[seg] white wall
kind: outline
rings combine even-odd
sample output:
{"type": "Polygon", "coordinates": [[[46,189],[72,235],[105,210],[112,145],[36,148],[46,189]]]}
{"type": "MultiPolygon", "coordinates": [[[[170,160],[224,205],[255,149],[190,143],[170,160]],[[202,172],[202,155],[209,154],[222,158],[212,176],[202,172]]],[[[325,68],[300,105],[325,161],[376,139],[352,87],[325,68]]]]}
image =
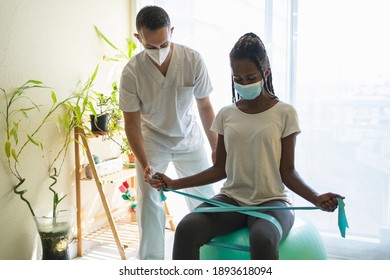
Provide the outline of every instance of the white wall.
{"type": "MultiPolygon", "coordinates": [[[[103,42],[98,39],[92,25],[97,25],[108,37],[120,47],[124,47],[125,39],[130,35],[130,0],[36,0],[32,1],[22,0],[0,0],[0,88],[11,91],[30,79],[41,80],[55,90],[60,100],[69,96],[75,89],[78,81],[85,81],[107,50],[103,42]]],[[[36,238],[36,229],[31,215],[26,204],[11,190],[15,180],[7,169],[7,163],[4,151],[4,120],[0,116],[0,128],[1,132],[0,145],[0,259],[7,259],[11,260],[35,258],[36,238]]],[[[47,177],[47,161],[35,150],[28,150],[23,159],[21,170],[27,178],[27,195],[36,208],[48,204],[51,198],[50,193],[47,188],[49,184],[47,177]]],[[[65,203],[75,206],[74,183],[74,158],[72,149],[69,154],[57,188],[64,193],[69,193],[65,203]]],[[[40,104],[49,105],[51,101],[50,97],[38,91],[33,100],[40,104]]],[[[43,141],[49,143],[55,143],[55,139],[50,138],[56,128],[54,124],[46,128],[43,141]]],[[[5,111],[4,97],[0,95],[0,110],[5,111]]],[[[32,125],[35,119],[30,119],[32,125]]]]}

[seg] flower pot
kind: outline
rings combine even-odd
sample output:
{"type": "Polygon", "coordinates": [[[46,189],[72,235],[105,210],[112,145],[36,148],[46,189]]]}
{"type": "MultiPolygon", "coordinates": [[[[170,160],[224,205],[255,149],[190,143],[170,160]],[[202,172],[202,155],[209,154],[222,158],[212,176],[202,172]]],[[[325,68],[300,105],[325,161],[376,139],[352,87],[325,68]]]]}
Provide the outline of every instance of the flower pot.
{"type": "Polygon", "coordinates": [[[136,159],[135,155],[133,154],[135,153],[129,153],[128,155],[127,153],[128,159],[128,161],[131,163],[135,163],[136,159]]]}
{"type": "Polygon", "coordinates": [[[91,123],[91,131],[96,134],[107,134],[109,131],[108,124],[109,126],[109,114],[103,114],[101,115],[96,115],[98,116],[92,115],[90,115],[91,123]]]}
{"type": "Polygon", "coordinates": [[[53,218],[51,214],[48,215],[34,216],[35,221],[40,238],[42,246],[42,260],[68,260],[69,258],[68,250],[69,238],[69,234],[72,228],[74,217],[75,211],[71,210],[60,211],[57,217],[53,218]]]}

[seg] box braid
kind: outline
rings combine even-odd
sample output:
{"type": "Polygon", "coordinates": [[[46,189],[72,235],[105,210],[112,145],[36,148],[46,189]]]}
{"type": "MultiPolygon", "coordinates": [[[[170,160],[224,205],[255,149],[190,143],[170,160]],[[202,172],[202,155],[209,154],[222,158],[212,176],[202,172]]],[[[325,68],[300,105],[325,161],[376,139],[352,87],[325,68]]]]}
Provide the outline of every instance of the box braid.
{"type": "MultiPolygon", "coordinates": [[[[277,98],[276,94],[275,96],[272,80],[272,73],[267,53],[264,45],[260,38],[256,34],[252,33],[247,33],[242,36],[239,39],[235,44],[229,55],[231,63],[234,60],[248,59],[254,63],[255,63],[264,81],[264,87],[269,96],[273,98],[277,98]],[[270,72],[266,81],[264,74],[264,69],[270,68],[270,72]]],[[[234,103],[237,101],[236,96],[236,92],[234,86],[233,76],[231,77],[232,87],[232,102],[234,103]]]]}

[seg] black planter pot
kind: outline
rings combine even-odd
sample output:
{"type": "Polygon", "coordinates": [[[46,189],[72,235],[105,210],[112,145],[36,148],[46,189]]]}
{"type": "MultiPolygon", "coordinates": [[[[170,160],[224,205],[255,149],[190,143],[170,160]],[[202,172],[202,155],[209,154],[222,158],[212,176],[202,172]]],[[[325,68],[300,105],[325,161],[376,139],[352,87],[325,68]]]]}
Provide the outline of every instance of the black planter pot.
{"type": "Polygon", "coordinates": [[[94,115],[90,115],[91,121],[91,131],[96,134],[107,134],[109,130],[108,128],[109,120],[109,114],[104,114],[96,116],[94,115]]]}

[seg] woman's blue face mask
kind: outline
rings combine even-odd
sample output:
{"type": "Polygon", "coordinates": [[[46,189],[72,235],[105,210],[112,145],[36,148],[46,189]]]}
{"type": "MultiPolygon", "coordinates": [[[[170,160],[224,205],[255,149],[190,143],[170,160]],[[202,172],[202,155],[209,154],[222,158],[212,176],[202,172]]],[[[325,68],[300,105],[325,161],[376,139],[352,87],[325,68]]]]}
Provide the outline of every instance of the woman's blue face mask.
{"type": "Polygon", "coordinates": [[[234,87],[235,89],[241,97],[242,98],[246,100],[252,100],[259,96],[261,94],[263,87],[263,85],[264,83],[262,79],[261,81],[254,83],[246,85],[242,85],[235,82],[234,83],[234,87]]]}

